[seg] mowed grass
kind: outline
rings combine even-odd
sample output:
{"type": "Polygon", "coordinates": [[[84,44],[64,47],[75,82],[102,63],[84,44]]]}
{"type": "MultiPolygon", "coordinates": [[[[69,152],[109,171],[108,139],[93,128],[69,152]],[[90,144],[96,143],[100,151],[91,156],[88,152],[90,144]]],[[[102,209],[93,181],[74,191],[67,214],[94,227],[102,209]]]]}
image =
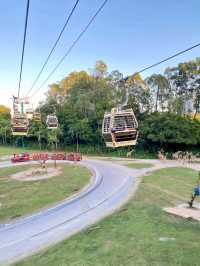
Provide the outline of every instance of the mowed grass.
{"type": "Polygon", "coordinates": [[[44,207],[48,206],[64,199],[70,196],[75,193],[89,183],[90,178],[92,174],[90,172],[86,167],[80,166],[76,164],[63,164],[58,166],[62,168],[62,174],[51,178],[42,180],[34,181],[20,181],[12,179],[9,176],[12,174],[28,169],[33,166],[20,166],[5,168],[0,168],[0,222],[4,222],[30,213],[44,207]]]}
{"type": "Polygon", "coordinates": [[[155,165],[148,163],[128,163],[124,164],[124,165],[130,168],[138,169],[149,168],[153,167],[155,165]]]}
{"type": "Polygon", "coordinates": [[[197,178],[197,172],[190,169],[178,168],[170,168],[157,171],[145,177],[140,185],[139,189],[134,198],[118,212],[107,218],[97,224],[66,240],[15,265],[18,266],[110,266],[172,266],[176,265],[183,266],[200,265],[199,259],[200,241],[200,223],[171,216],[162,211],[162,207],[169,206],[173,206],[181,202],[186,202],[189,198],[194,184],[197,178]]]}
{"type": "Polygon", "coordinates": [[[0,146],[0,156],[5,156],[12,155],[16,153],[29,152],[35,152],[37,151],[29,148],[24,147],[26,148],[11,146],[0,146]]]}

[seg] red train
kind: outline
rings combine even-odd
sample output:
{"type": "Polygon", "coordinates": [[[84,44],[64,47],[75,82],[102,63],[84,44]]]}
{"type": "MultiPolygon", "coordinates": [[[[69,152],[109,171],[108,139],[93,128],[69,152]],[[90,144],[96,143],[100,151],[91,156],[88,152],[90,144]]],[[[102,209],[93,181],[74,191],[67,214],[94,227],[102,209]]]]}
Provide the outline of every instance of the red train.
{"type": "Polygon", "coordinates": [[[11,157],[11,162],[14,163],[21,162],[25,162],[30,160],[30,155],[27,153],[23,153],[21,154],[14,154],[12,158],[11,157]]]}
{"type": "Polygon", "coordinates": [[[14,154],[14,155],[11,159],[12,163],[22,162],[31,161],[29,160],[39,161],[56,160],[60,160],[77,161],[81,161],[82,159],[82,155],[79,153],[71,153],[66,155],[65,153],[56,153],[52,154],[44,153],[34,153],[31,155],[27,153],[23,153],[21,154],[14,154]]]}
{"type": "Polygon", "coordinates": [[[55,154],[51,154],[49,159],[54,160],[61,160],[76,161],[81,161],[82,159],[82,157],[80,153],[72,153],[65,155],[67,154],[61,153],[53,153],[55,154]]]}

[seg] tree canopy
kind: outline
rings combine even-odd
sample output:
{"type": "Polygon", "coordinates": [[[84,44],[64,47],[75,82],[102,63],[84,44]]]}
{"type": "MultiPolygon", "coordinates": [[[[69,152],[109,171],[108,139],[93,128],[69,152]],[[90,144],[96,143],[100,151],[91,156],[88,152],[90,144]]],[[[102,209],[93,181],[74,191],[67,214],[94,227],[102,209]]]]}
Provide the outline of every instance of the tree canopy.
{"type": "MultiPolygon", "coordinates": [[[[198,120],[200,109],[200,57],[192,61],[184,63],[180,63],[176,68],[167,68],[164,74],[154,74],[143,81],[142,77],[137,73],[125,78],[121,72],[117,70],[109,72],[106,63],[101,60],[97,61],[93,68],[88,71],[74,71],[58,82],[50,84],[46,99],[36,110],[41,112],[42,116],[42,124],[30,120],[28,140],[38,142],[41,147],[42,142],[52,148],[59,143],[60,145],[85,144],[92,146],[97,146],[103,149],[104,143],[101,134],[102,124],[104,113],[113,107],[125,105],[133,109],[139,122],[139,145],[148,145],[149,150],[155,145],[162,146],[175,145],[181,145],[196,146],[200,145],[200,124],[198,120]],[[47,114],[56,113],[59,123],[59,129],[54,132],[48,130],[46,124],[47,114]]],[[[11,134],[10,113],[10,109],[4,106],[0,105],[0,139],[3,144],[12,139],[11,134]]]]}

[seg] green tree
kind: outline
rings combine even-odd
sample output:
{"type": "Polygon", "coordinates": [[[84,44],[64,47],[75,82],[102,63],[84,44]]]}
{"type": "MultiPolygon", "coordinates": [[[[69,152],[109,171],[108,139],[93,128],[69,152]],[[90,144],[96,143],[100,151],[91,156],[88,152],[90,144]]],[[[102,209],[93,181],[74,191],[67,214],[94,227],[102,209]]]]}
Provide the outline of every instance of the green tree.
{"type": "Polygon", "coordinates": [[[188,145],[196,145],[200,144],[200,123],[188,117],[182,117],[178,115],[170,113],[160,113],[156,112],[146,116],[146,118],[142,121],[140,126],[141,130],[140,131],[140,135],[141,139],[147,143],[158,143],[162,146],[163,144],[167,145],[171,144],[188,145]]]}
{"type": "Polygon", "coordinates": [[[48,130],[47,134],[48,146],[53,149],[57,150],[59,141],[59,138],[61,134],[61,132],[60,128],[59,128],[52,130],[48,130]]]}
{"type": "Polygon", "coordinates": [[[42,147],[42,143],[44,142],[47,142],[48,130],[45,124],[43,123],[32,121],[30,121],[29,126],[29,138],[31,138],[33,140],[37,140],[38,144],[41,150],[42,147]]]}
{"type": "Polygon", "coordinates": [[[7,144],[8,140],[10,140],[11,136],[11,121],[10,108],[7,107],[3,105],[0,105],[0,137],[2,144],[7,144]]]}
{"type": "Polygon", "coordinates": [[[164,104],[167,100],[169,98],[170,88],[168,80],[162,75],[160,74],[153,74],[153,75],[149,77],[147,81],[148,85],[152,88],[156,88],[155,96],[154,94],[153,97],[155,97],[154,103],[155,101],[155,111],[158,111],[158,105],[163,112],[165,107],[164,104]]]}
{"type": "Polygon", "coordinates": [[[92,72],[95,77],[97,77],[101,78],[106,77],[107,73],[107,66],[105,62],[101,60],[97,60],[99,61],[96,61],[94,69],[93,68],[92,72]]]}

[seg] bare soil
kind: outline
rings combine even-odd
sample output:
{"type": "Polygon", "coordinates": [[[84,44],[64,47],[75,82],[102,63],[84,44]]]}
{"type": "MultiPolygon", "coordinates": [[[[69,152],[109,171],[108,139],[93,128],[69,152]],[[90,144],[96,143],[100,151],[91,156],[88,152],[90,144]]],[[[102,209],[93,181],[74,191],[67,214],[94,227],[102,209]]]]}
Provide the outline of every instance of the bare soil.
{"type": "Polygon", "coordinates": [[[25,171],[20,172],[10,175],[10,178],[15,179],[21,181],[34,181],[46,179],[54,177],[59,175],[63,172],[62,171],[61,167],[55,167],[57,168],[51,167],[49,167],[46,169],[32,167],[32,168],[29,169],[25,171]]]}

